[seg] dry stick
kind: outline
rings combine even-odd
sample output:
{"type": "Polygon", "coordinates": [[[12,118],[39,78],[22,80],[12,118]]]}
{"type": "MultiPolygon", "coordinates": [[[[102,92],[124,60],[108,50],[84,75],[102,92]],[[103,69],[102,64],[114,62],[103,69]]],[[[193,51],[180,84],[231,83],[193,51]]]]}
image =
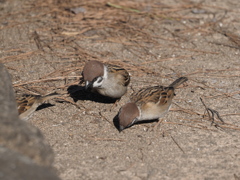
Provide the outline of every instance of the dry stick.
{"type": "Polygon", "coordinates": [[[122,47],[126,49],[124,50],[126,50],[130,52],[134,55],[140,58],[141,60],[142,57],[140,53],[136,53],[131,49],[127,47],[125,47],[125,45],[122,47]]]}
{"type": "MultiPolygon", "coordinates": [[[[218,125],[219,127],[224,128],[232,129],[236,130],[240,130],[240,128],[237,126],[229,123],[225,123],[225,127],[224,125],[218,125]]],[[[200,124],[196,124],[199,126],[207,128],[207,127],[204,126],[200,124]]],[[[179,125],[183,125],[185,124],[180,124],[179,122],[179,125]]],[[[181,119],[183,120],[187,120],[187,119],[181,119]]],[[[188,120],[188,121],[192,121],[190,120],[188,120]]],[[[209,130],[211,129],[206,129],[209,130]]],[[[197,128],[196,126],[195,128],[197,128]]]]}
{"type": "MultiPolygon", "coordinates": [[[[31,88],[40,88],[40,89],[53,89],[53,90],[56,89],[56,87],[50,86],[49,85],[44,86],[44,85],[32,85],[32,86],[29,86],[29,89],[31,87],[31,88]]],[[[24,87],[23,86],[20,86],[18,88],[24,87]]],[[[26,86],[25,87],[26,87],[26,86]]],[[[57,87],[58,88],[58,87],[57,87]]],[[[44,91],[45,91],[45,90],[44,91]]]]}
{"type": "MultiPolygon", "coordinates": [[[[230,97],[234,99],[236,98],[233,98],[231,94],[229,93],[224,93],[218,90],[214,87],[209,86],[204,83],[199,82],[193,79],[192,80],[192,81],[202,84],[207,87],[214,90],[214,91],[219,93],[222,94],[218,96],[223,96],[230,97]]],[[[207,97],[211,97],[213,96],[209,96],[207,97]]],[[[215,97],[214,95],[213,97],[215,97]]]]}
{"type": "MultiPolygon", "coordinates": [[[[59,60],[55,61],[50,61],[53,63],[73,63],[80,62],[80,60],[59,60]]],[[[75,56],[73,56],[66,55],[66,56],[67,57],[63,56],[60,55],[61,58],[68,58],[69,59],[76,58],[76,54],[75,56]]],[[[69,66],[72,67],[72,66],[73,65],[69,66]]]]}
{"type": "Polygon", "coordinates": [[[14,52],[18,52],[27,51],[23,48],[19,49],[20,48],[16,49],[10,49],[4,48],[0,48],[0,49],[2,52],[3,53],[9,53],[14,52]]]}
{"type": "MultiPolygon", "coordinates": [[[[43,86],[39,88],[40,87],[34,86],[32,86],[31,89],[25,86],[20,86],[16,88],[21,89],[20,92],[24,92],[19,94],[27,94],[27,93],[36,95],[40,95],[46,93],[46,89],[50,87],[43,87],[43,86]],[[45,88],[45,89],[44,91],[40,91],[43,90],[43,89],[45,88]],[[42,90],[39,90],[40,89],[42,90]]],[[[18,90],[14,90],[17,92],[18,92],[18,90]]],[[[52,90],[51,91],[52,93],[52,90]]]]}
{"type": "MultiPolygon", "coordinates": [[[[63,97],[57,97],[57,99],[61,99],[74,105],[79,109],[81,109],[81,107],[76,103],[63,97]]],[[[83,105],[82,106],[85,108],[83,105]]]]}
{"type": "Polygon", "coordinates": [[[232,48],[239,49],[239,47],[237,46],[230,45],[225,43],[213,42],[209,42],[209,43],[217,45],[224,46],[232,48]]]}
{"type": "Polygon", "coordinates": [[[191,125],[188,125],[183,123],[169,122],[164,122],[164,121],[161,123],[166,124],[173,124],[185,126],[198,129],[207,130],[214,131],[218,131],[214,129],[203,128],[191,125]]]}
{"type": "Polygon", "coordinates": [[[213,121],[215,120],[214,115],[216,114],[219,120],[223,123],[224,123],[223,119],[222,119],[217,111],[207,107],[203,101],[203,100],[200,96],[200,99],[205,108],[206,112],[208,113],[209,119],[209,120],[213,120],[212,121],[211,125],[213,125],[214,122],[217,128],[218,127],[220,126],[215,122],[213,121]],[[211,112],[211,116],[210,114],[211,112]]]}
{"type": "MultiPolygon", "coordinates": [[[[193,56],[194,55],[186,55],[184,56],[172,57],[168,58],[160,59],[159,60],[147,61],[143,63],[140,64],[142,65],[152,63],[160,62],[173,60],[182,59],[193,56]]],[[[201,53],[197,53],[199,54],[195,54],[198,55],[203,54],[201,53]]]]}
{"type": "MultiPolygon", "coordinates": [[[[73,85],[77,85],[81,85],[79,82],[79,80],[75,81],[64,85],[62,86],[58,86],[58,89],[63,89],[67,87],[67,88],[73,85]]],[[[82,89],[80,88],[82,87],[78,86],[80,87],[74,91],[71,91],[71,93],[74,93],[82,89]]]]}
{"type": "Polygon", "coordinates": [[[82,77],[80,76],[70,76],[66,77],[59,77],[51,78],[36,80],[26,82],[13,85],[15,87],[16,87],[29,84],[40,83],[38,82],[52,81],[63,80],[67,78],[73,79],[82,77]]]}
{"type": "Polygon", "coordinates": [[[18,68],[20,67],[15,68],[7,66],[6,65],[5,63],[4,66],[8,69],[15,70],[13,71],[23,72],[23,70],[19,69],[18,68]]]}
{"type": "MultiPolygon", "coordinates": [[[[219,6],[215,6],[215,5],[212,6],[212,5],[201,5],[202,6],[202,8],[206,8],[207,7],[207,8],[220,9],[220,10],[226,10],[226,11],[229,11],[230,10],[224,7],[221,6],[220,8],[219,6]]],[[[235,12],[235,10],[232,10],[230,12],[235,12]]],[[[239,12],[239,11],[236,11],[239,12]]],[[[238,10],[238,9],[237,10],[238,10]]]]}
{"type": "Polygon", "coordinates": [[[196,70],[193,72],[191,72],[187,74],[184,75],[187,76],[188,76],[196,74],[204,73],[205,71],[198,69],[200,70],[196,70]]]}
{"type": "Polygon", "coordinates": [[[197,123],[202,123],[202,120],[200,120],[194,119],[196,120],[192,119],[180,118],[177,117],[177,119],[178,119],[182,121],[187,121],[197,123]]]}
{"type": "MultiPolygon", "coordinates": [[[[182,118],[178,118],[179,120],[188,121],[196,123],[202,123],[202,120],[197,120],[182,118]]],[[[233,124],[224,122],[225,125],[237,127],[239,126],[233,124]]],[[[236,115],[240,115],[238,114],[223,114],[225,115],[220,115],[223,116],[236,115]]],[[[200,114],[198,115],[204,116],[204,114],[200,114]]],[[[175,110],[173,111],[177,111],[179,110],[175,110]]]]}
{"type": "Polygon", "coordinates": [[[63,35],[70,36],[74,36],[82,34],[93,29],[92,27],[86,27],[81,30],[79,31],[70,32],[72,31],[64,31],[60,33],[63,35]]]}
{"type": "MultiPolygon", "coordinates": [[[[224,122],[225,125],[232,126],[237,127],[235,128],[240,127],[234,124],[224,122]]],[[[224,115],[227,116],[229,114],[224,115]]],[[[222,114],[221,116],[223,116],[222,114]]],[[[228,128],[230,128],[229,126],[228,128]]]]}
{"type": "MultiPolygon", "coordinates": [[[[222,79],[224,77],[230,78],[231,77],[240,77],[240,75],[222,75],[214,74],[210,74],[208,75],[212,78],[221,78],[222,79]]],[[[203,78],[207,76],[205,75],[199,75],[196,77],[200,78],[198,77],[203,77],[203,78]]]]}
{"type": "Polygon", "coordinates": [[[207,126],[200,124],[196,124],[199,126],[203,128],[207,128],[207,126]]]}
{"type": "Polygon", "coordinates": [[[172,104],[174,104],[180,108],[179,110],[173,110],[176,111],[182,111],[186,113],[194,115],[199,115],[197,116],[202,115],[203,115],[203,114],[196,112],[190,109],[185,109],[183,108],[179,105],[175,103],[172,104]]]}
{"type": "Polygon", "coordinates": [[[228,114],[223,114],[220,116],[231,116],[240,115],[240,113],[232,113],[228,114]]]}
{"type": "Polygon", "coordinates": [[[101,114],[103,113],[99,112],[99,115],[106,121],[113,126],[114,126],[113,123],[112,123],[103,115],[101,114]]]}
{"type": "Polygon", "coordinates": [[[225,36],[229,38],[229,40],[235,43],[238,47],[239,49],[240,45],[240,37],[236,34],[233,33],[229,31],[219,30],[215,30],[219,33],[220,33],[225,36]]]}
{"type": "Polygon", "coordinates": [[[162,119],[158,121],[156,125],[153,127],[154,131],[156,130],[156,129],[159,125],[160,124],[163,122],[164,118],[162,118],[162,119]]]}
{"type": "Polygon", "coordinates": [[[35,31],[34,30],[33,37],[33,38],[39,50],[44,51],[40,38],[37,32],[35,31]]]}
{"type": "Polygon", "coordinates": [[[108,2],[107,3],[108,6],[116,8],[125,10],[137,13],[141,13],[141,11],[139,11],[139,10],[126,7],[125,7],[115,4],[108,2]]]}
{"type": "Polygon", "coordinates": [[[183,153],[185,154],[184,150],[183,150],[173,137],[170,135],[170,136],[174,142],[183,153]]]}
{"type": "Polygon", "coordinates": [[[240,180],[240,176],[237,176],[235,173],[234,176],[235,180],[240,180]]]}
{"type": "Polygon", "coordinates": [[[219,125],[217,126],[224,129],[225,128],[236,130],[240,130],[240,128],[236,127],[232,127],[221,125],[219,125]]]}
{"type": "Polygon", "coordinates": [[[95,138],[87,137],[83,139],[98,141],[119,141],[123,142],[126,140],[121,139],[107,138],[95,138]]]}
{"type": "Polygon", "coordinates": [[[28,52],[16,55],[4,57],[2,58],[0,58],[0,62],[3,63],[11,62],[14,61],[19,60],[32,55],[35,54],[36,55],[42,52],[36,51],[30,51],[32,52],[28,52]]]}
{"type": "MultiPolygon", "coordinates": [[[[27,90],[27,93],[35,95],[39,95],[39,93],[34,92],[31,90],[27,89],[23,87],[19,87],[19,89],[23,89],[26,93],[27,90]]],[[[24,94],[26,94],[25,92],[24,94]]]]}
{"type": "Polygon", "coordinates": [[[75,72],[80,71],[79,74],[80,76],[81,74],[81,70],[84,68],[82,67],[74,67],[76,68],[69,69],[61,72],[63,76],[64,75],[67,76],[69,74],[73,72],[75,72]]]}
{"type": "MultiPolygon", "coordinates": [[[[217,52],[215,52],[207,51],[195,49],[187,48],[182,48],[181,46],[177,46],[172,44],[173,45],[169,45],[175,48],[179,48],[183,50],[186,50],[196,52],[208,54],[221,54],[217,52]]],[[[194,56],[196,56],[195,53],[194,56]]]]}
{"type": "Polygon", "coordinates": [[[48,74],[47,74],[40,78],[43,79],[50,76],[58,74],[58,73],[62,75],[67,75],[64,73],[68,73],[66,72],[70,73],[81,69],[83,68],[78,66],[79,67],[72,67],[72,65],[65,67],[63,67],[65,70],[60,69],[60,68],[48,74]],[[69,69],[70,68],[72,69],[69,69]]]}
{"type": "MultiPolygon", "coordinates": [[[[213,114],[212,114],[212,117],[210,116],[210,113],[211,111],[209,112],[207,106],[204,103],[201,97],[200,97],[200,99],[203,104],[205,108],[205,110],[208,113],[208,116],[209,116],[209,120],[212,120],[212,123],[214,122],[214,119],[213,119],[213,114]]],[[[204,112],[205,115],[205,112],[204,112]]],[[[204,116],[203,116],[204,117],[204,116]]],[[[211,125],[212,125],[212,124],[211,125]]]]}
{"type": "Polygon", "coordinates": [[[240,91],[235,91],[237,92],[227,93],[223,93],[219,95],[207,96],[204,97],[208,98],[212,98],[224,96],[230,97],[234,99],[239,100],[239,99],[232,97],[233,95],[238,94],[240,93],[240,91]]]}

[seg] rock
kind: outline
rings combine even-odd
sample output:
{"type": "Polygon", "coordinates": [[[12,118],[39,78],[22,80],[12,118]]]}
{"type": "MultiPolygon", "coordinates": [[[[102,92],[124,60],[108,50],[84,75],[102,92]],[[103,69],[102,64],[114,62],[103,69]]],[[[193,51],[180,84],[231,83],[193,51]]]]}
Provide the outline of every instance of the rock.
{"type": "Polygon", "coordinates": [[[16,103],[10,77],[7,71],[1,63],[0,66],[0,131],[0,179],[40,179],[59,179],[55,174],[51,166],[53,162],[54,157],[53,152],[51,148],[44,140],[43,136],[39,130],[35,127],[19,119],[17,109],[16,103]]]}
{"type": "Polygon", "coordinates": [[[56,176],[54,172],[50,171],[48,167],[40,166],[36,164],[33,160],[28,157],[16,152],[4,147],[0,146],[0,179],[3,180],[58,180],[60,179],[56,176]]]}

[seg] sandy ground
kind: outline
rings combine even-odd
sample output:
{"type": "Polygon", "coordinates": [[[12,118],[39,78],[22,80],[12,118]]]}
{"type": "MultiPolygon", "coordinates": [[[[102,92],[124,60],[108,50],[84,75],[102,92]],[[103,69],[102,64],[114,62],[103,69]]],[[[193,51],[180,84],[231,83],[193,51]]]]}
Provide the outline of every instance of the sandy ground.
{"type": "Polygon", "coordinates": [[[2,0],[0,4],[0,60],[8,69],[12,77],[14,87],[17,93],[47,94],[57,90],[63,93],[77,91],[70,96],[66,94],[60,99],[49,102],[54,106],[48,105],[34,113],[29,122],[40,129],[55,152],[55,159],[54,166],[62,180],[87,179],[111,179],[120,180],[129,179],[133,180],[144,179],[240,179],[240,173],[240,104],[240,61],[239,57],[240,37],[240,5],[239,0],[167,1],[120,1],[114,1],[107,5],[107,1],[33,1],[2,0]],[[176,90],[176,95],[171,111],[163,118],[157,127],[157,122],[139,124],[119,133],[113,124],[113,119],[121,106],[127,102],[132,92],[144,87],[156,85],[168,85],[179,76],[185,76],[190,79],[185,85],[176,90]],[[131,73],[132,77],[128,92],[116,106],[107,102],[101,102],[101,98],[78,91],[82,68],[85,62],[93,59],[123,66],[131,73]],[[200,100],[200,96],[204,101],[207,107],[216,110],[221,116],[225,123],[221,123],[215,114],[215,124],[210,120],[208,116],[204,116],[205,108],[200,100]],[[70,8],[79,8],[77,14],[70,8]],[[114,5],[121,5],[120,9],[114,5]]]}

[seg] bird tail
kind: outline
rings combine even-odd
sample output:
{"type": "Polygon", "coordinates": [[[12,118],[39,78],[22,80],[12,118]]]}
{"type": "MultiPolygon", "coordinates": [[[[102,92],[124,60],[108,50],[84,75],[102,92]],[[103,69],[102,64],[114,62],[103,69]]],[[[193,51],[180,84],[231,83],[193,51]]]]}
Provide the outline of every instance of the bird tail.
{"type": "Polygon", "coordinates": [[[60,94],[56,92],[52,93],[51,93],[44,96],[40,97],[41,101],[46,101],[52,99],[61,95],[62,94],[60,94]]]}
{"type": "Polygon", "coordinates": [[[51,93],[44,96],[57,96],[62,95],[56,92],[52,92],[54,93],[51,93]]]}
{"type": "Polygon", "coordinates": [[[187,81],[189,79],[186,77],[181,77],[179,78],[169,85],[169,87],[171,87],[175,88],[179,86],[183,83],[187,81]]]}

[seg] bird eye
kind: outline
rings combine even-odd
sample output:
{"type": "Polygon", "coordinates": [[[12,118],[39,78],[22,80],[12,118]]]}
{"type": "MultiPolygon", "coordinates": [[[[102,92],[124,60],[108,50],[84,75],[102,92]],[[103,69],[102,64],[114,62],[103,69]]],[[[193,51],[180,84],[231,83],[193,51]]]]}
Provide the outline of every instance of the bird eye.
{"type": "Polygon", "coordinates": [[[97,81],[98,77],[96,77],[91,81],[93,82],[97,81]]]}

